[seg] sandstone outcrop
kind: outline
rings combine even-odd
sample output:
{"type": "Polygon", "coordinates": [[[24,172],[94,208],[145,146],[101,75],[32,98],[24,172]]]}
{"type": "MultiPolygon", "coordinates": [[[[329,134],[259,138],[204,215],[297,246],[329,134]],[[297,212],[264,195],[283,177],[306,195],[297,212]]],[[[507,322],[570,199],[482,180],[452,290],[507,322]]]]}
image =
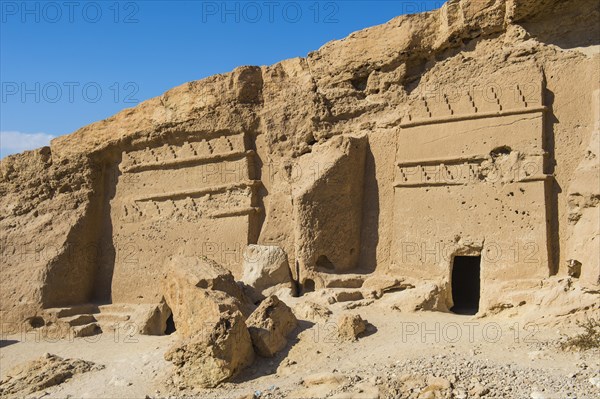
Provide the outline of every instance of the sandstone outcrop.
{"type": "Polygon", "coordinates": [[[3,262],[0,281],[0,312],[4,322],[47,325],[61,311],[94,304],[158,308],[155,331],[161,329],[165,314],[160,308],[163,298],[173,312],[178,331],[190,337],[199,316],[216,323],[226,311],[249,314],[252,308],[232,281],[243,279],[243,252],[248,245],[277,246],[286,253],[291,279],[303,295],[321,289],[355,289],[371,299],[404,286],[366,283],[372,277],[384,276],[410,282],[415,288],[398,294],[399,308],[449,310],[467,305],[469,312],[482,314],[551,278],[577,277],[584,287],[598,287],[598,118],[590,106],[600,90],[598,1],[505,0],[489,1],[450,0],[437,11],[403,16],[327,44],[306,56],[263,67],[244,66],[233,71],[182,85],[137,106],[53,140],[51,146],[4,158],[0,167],[0,245],[3,262]],[[196,276],[191,264],[187,272],[171,262],[176,257],[214,260],[232,275],[196,276]],[[353,274],[345,279],[331,277],[353,274]]]}
{"type": "Polygon", "coordinates": [[[278,299],[277,296],[270,296],[262,302],[246,321],[256,353],[264,357],[272,357],[287,345],[287,336],[297,327],[297,320],[291,309],[283,302],[278,299]]]}
{"type": "Polygon", "coordinates": [[[204,323],[204,328],[182,342],[178,343],[165,354],[165,359],[172,362],[176,367],[174,378],[174,383],[180,386],[186,386],[198,388],[207,388],[214,387],[234,376],[244,368],[252,364],[254,357],[251,338],[241,313],[236,311],[232,312],[227,311],[221,314],[218,320],[214,323],[204,323]]]}
{"type": "Polygon", "coordinates": [[[240,311],[244,314],[248,315],[252,306],[245,297],[241,289],[236,283],[231,273],[212,260],[194,257],[174,257],[169,265],[163,285],[164,297],[173,314],[173,319],[178,332],[184,337],[191,337],[204,328],[207,323],[218,323],[222,318],[222,313],[240,311]]]}
{"type": "Polygon", "coordinates": [[[135,313],[132,319],[135,324],[138,328],[138,333],[145,335],[163,335],[167,328],[167,321],[172,311],[169,308],[165,302],[161,302],[156,306],[144,309],[143,307],[135,313]]]}
{"type": "Polygon", "coordinates": [[[176,367],[173,381],[177,386],[204,387],[214,387],[234,376],[254,361],[254,352],[245,319],[253,307],[233,278],[231,272],[209,259],[196,257],[175,256],[171,259],[163,284],[164,297],[173,314],[173,321],[180,338],[178,342],[165,354],[165,359],[171,361],[176,367]]]}
{"type": "MultiPolygon", "coordinates": [[[[599,377],[585,353],[563,373],[543,372],[543,364],[566,364],[576,356],[552,354],[551,342],[535,342],[528,366],[507,364],[502,348],[530,351],[531,323],[561,331],[575,321],[598,317],[600,299],[600,14],[597,0],[448,0],[439,10],[400,17],[331,42],[305,56],[266,66],[248,66],[178,86],[153,99],[53,140],[50,146],[7,157],[0,163],[0,317],[3,337],[27,330],[35,337],[77,337],[72,348],[86,348],[83,336],[121,329],[155,336],[175,332],[172,337],[143,337],[142,342],[174,343],[163,357],[164,345],[124,353],[118,361],[136,356],[134,388],[157,377],[166,358],[177,395],[231,382],[260,355],[255,369],[240,377],[259,376],[262,390],[251,397],[421,397],[531,397],[597,394],[599,377]],[[453,315],[421,314],[407,315],[399,312],[437,311],[467,314],[509,329],[496,345],[485,334],[466,344],[466,334],[439,354],[399,338],[398,323],[414,323],[427,336],[429,322],[448,327],[459,319],[453,315]],[[355,349],[387,344],[366,357],[355,349]],[[308,370],[329,370],[337,357],[336,371],[306,376],[308,370]]],[[[0,396],[21,397],[103,366],[49,355],[10,371],[0,384],[0,396]]],[[[243,381],[240,388],[227,385],[206,394],[211,398],[251,387],[255,381],[243,381]]],[[[30,347],[12,339],[1,342],[13,356],[30,347]]],[[[116,376],[102,381],[113,387],[131,380],[116,376]]]]}
{"type": "Polygon", "coordinates": [[[292,170],[293,176],[302,176],[292,190],[293,197],[296,245],[295,251],[300,270],[309,275],[315,272],[342,272],[351,270],[357,266],[360,244],[361,218],[364,167],[367,139],[364,135],[359,137],[349,136],[337,136],[323,144],[315,144],[311,152],[300,158],[292,170]]]}
{"type": "Polygon", "coordinates": [[[358,339],[360,335],[366,330],[367,324],[359,315],[343,314],[338,320],[337,329],[338,327],[338,334],[339,338],[343,341],[354,341],[358,339]]]}
{"type": "Polygon", "coordinates": [[[568,199],[569,212],[568,217],[569,226],[567,263],[579,266],[574,273],[576,277],[580,278],[583,284],[597,288],[600,284],[600,228],[600,182],[600,142],[600,91],[596,91],[592,106],[592,111],[595,122],[584,156],[575,171],[575,176],[569,188],[568,199]]]}
{"type": "Polygon", "coordinates": [[[264,297],[268,296],[275,291],[281,289],[288,289],[293,294],[295,293],[294,286],[292,282],[290,269],[286,253],[281,248],[274,246],[248,245],[244,252],[243,272],[241,281],[255,289],[260,296],[264,297]]]}
{"type": "Polygon", "coordinates": [[[419,284],[416,288],[390,294],[385,300],[390,302],[392,308],[400,311],[407,312],[439,310],[443,311],[448,309],[441,299],[440,288],[432,283],[429,282],[424,284],[419,284]]]}
{"type": "Polygon", "coordinates": [[[53,386],[58,385],[78,374],[86,373],[91,371],[102,370],[104,366],[95,364],[91,362],[78,359],[65,359],[52,354],[47,353],[38,359],[18,365],[9,371],[6,375],[0,382],[0,395],[4,398],[21,398],[25,396],[53,386]]]}

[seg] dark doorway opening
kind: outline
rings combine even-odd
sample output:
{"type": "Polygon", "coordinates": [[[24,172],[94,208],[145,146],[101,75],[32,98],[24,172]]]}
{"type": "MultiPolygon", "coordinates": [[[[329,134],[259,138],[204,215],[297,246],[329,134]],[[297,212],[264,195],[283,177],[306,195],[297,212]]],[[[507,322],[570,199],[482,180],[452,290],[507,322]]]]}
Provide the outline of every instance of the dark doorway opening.
{"type": "Polygon", "coordinates": [[[305,279],[302,286],[302,293],[304,294],[315,291],[315,284],[314,280],[310,279],[305,279]]]}
{"type": "Polygon", "coordinates": [[[316,266],[322,269],[330,270],[334,271],[335,270],[335,266],[334,265],[325,255],[320,255],[322,256],[319,256],[316,262],[316,266]]]}
{"type": "Polygon", "coordinates": [[[452,272],[452,294],[454,305],[451,311],[458,314],[473,315],[477,313],[479,308],[480,292],[480,270],[481,256],[454,256],[452,272]]]}
{"type": "Polygon", "coordinates": [[[175,323],[174,324],[173,314],[171,313],[169,317],[167,319],[166,324],[165,335],[169,335],[173,334],[176,330],[175,323]]]}
{"type": "Polygon", "coordinates": [[[45,322],[43,318],[38,316],[33,316],[35,317],[31,317],[26,320],[31,327],[34,328],[40,328],[44,326],[45,324],[45,322]]]}

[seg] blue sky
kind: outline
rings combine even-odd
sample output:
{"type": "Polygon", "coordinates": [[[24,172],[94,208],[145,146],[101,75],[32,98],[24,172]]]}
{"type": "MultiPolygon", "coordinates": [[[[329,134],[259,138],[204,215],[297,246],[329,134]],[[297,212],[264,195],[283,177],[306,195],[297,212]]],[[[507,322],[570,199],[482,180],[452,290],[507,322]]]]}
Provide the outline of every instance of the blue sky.
{"type": "Polygon", "coordinates": [[[444,2],[440,0],[411,1],[401,0],[375,1],[136,1],[2,1],[0,35],[0,156],[46,145],[52,137],[70,133],[82,126],[105,118],[142,101],[159,95],[172,87],[218,73],[227,72],[240,65],[269,65],[287,58],[305,55],[329,41],[342,38],[359,29],[387,22],[395,16],[438,8],[444,2]]]}

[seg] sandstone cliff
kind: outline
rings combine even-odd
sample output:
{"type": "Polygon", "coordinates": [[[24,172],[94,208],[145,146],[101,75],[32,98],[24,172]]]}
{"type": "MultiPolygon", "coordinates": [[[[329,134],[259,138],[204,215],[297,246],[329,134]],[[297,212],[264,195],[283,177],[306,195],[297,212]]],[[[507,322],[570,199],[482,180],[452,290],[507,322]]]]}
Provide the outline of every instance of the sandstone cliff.
{"type": "MultiPolygon", "coordinates": [[[[179,86],[158,97],[54,140],[50,147],[8,157],[2,161],[0,183],[0,218],[2,257],[0,310],[3,319],[18,322],[44,313],[43,309],[93,302],[158,303],[163,295],[159,283],[171,255],[204,255],[228,267],[239,280],[245,244],[278,245],[286,250],[294,280],[307,289],[320,288],[334,273],[391,274],[433,280],[448,297],[451,262],[456,255],[482,255],[482,290],[485,304],[497,300],[496,284],[531,286],[552,274],[566,275],[569,240],[598,241],[598,229],[581,229],[585,237],[570,232],[568,189],[582,167],[595,122],[591,102],[599,81],[599,13],[596,0],[451,0],[438,11],[397,17],[386,24],[359,31],[340,41],[331,42],[306,57],[287,60],[271,66],[247,67],[179,86]],[[447,175],[450,167],[476,181],[432,181],[441,170],[447,175]]],[[[598,265],[587,251],[580,258],[587,281],[598,284],[598,265]]],[[[598,200],[585,205],[598,210],[598,200]]]]}

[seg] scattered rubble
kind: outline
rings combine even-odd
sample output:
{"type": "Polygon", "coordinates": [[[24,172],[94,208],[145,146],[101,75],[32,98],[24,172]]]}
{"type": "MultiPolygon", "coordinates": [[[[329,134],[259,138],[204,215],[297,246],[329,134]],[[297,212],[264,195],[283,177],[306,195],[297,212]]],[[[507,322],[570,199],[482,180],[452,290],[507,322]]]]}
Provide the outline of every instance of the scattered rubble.
{"type": "Polygon", "coordinates": [[[98,365],[92,362],[76,359],[65,359],[52,354],[46,353],[41,358],[28,362],[19,365],[10,370],[5,377],[0,382],[0,396],[8,398],[19,398],[62,383],[67,380],[79,374],[105,369],[103,365],[98,365]]]}

